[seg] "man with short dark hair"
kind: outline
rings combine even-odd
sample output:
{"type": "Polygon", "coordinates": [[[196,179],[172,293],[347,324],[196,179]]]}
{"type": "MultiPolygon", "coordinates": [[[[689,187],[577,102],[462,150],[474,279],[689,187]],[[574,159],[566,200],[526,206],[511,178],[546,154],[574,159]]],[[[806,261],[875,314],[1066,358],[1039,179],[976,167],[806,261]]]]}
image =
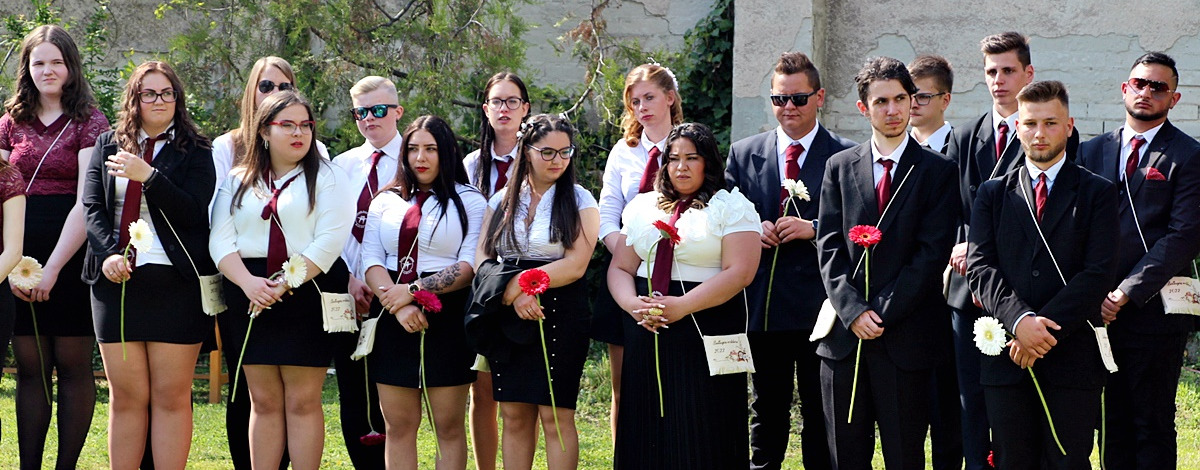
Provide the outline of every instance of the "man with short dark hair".
{"type": "Polygon", "coordinates": [[[912,137],[922,146],[941,153],[945,153],[953,127],[943,119],[950,102],[953,85],[953,71],[949,63],[944,57],[937,55],[920,55],[907,66],[918,91],[913,95],[913,107],[910,119],[912,137]]]}
{"type": "Polygon", "coordinates": [[[1106,392],[1106,435],[1099,436],[1108,444],[1103,459],[1108,469],[1167,469],[1177,467],[1175,400],[1185,346],[1195,320],[1191,316],[1167,314],[1159,292],[1172,276],[1194,276],[1192,261],[1200,250],[1200,143],[1170,124],[1167,113],[1180,101],[1178,72],[1172,57],[1154,51],[1135,59],[1127,81],[1120,84],[1126,111],[1124,126],[1086,142],[1080,148],[1081,165],[1117,184],[1120,235],[1114,242],[1120,245],[1119,278],[1101,306],[1119,370],[1110,376],[1106,392]]]}
{"type": "Polygon", "coordinates": [[[969,236],[968,273],[971,291],[1014,338],[998,356],[983,356],[981,375],[991,428],[997,469],[1089,469],[1094,424],[1099,416],[1100,394],[1107,375],[1094,326],[1101,326],[1099,307],[1116,275],[1117,191],[1110,182],[1068,161],[1066,146],[1073,129],[1066,88],[1058,81],[1031,82],[1017,94],[1019,112],[1016,131],[1026,157],[1021,166],[981,185],[974,203],[969,236]]]}
{"type": "Polygon", "coordinates": [[[954,197],[955,167],[943,156],[920,147],[906,132],[915,86],[903,62],[889,58],[871,58],[855,77],[859,98],[857,108],[871,122],[871,140],[830,157],[822,184],[818,230],[818,252],[822,276],[835,317],[830,331],[819,343],[822,394],[834,469],[870,469],[877,423],[887,468],[923,469],[930,372],[939,359],[935,331],[948,315],[940,277],[954,239],[957,205],[954,197]],[[850,234],[859,225],[874,226],[883,234],[876,245],[864,249],[850,234]]]}
{"type": "Polygon", "coordinates": [[[751,469],[781,469],[790,434],[793,390],[798,386],[802,423],[801,444],[805,469],[831,469],[819,382],[819,361],[814,344],[808,341],[821,304],[826,297],[817,260],[814,223],[819,209],[819,191],[826,161],[833,154],[856,144],[828,131],[817,122],[817,112],[824,103],[824,92],[816,66],[801,52],[789,52],[781,55],[771,79],[771,102],[779,127],[732,143],[726,167],[727,185],[737,188],[754,203],[762,221],[763,233],[761,240],[764,251],[756,277],[748,289],[750,319],[749,338],[757,372],[751,375],[753,390],[751,426],[751,469]],[[803,183],[808,189],[809,200],[783,195],[782,182],[789,179],[803,183]]]}

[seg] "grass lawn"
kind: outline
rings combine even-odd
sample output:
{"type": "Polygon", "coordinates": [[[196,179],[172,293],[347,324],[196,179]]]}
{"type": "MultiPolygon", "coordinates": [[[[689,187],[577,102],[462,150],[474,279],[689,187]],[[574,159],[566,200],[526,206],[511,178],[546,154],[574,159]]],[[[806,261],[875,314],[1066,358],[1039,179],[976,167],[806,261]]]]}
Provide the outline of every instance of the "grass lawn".
{"type": "MultiPolygon", "coordinates": [[[[581,437],[580,469],[604,469],[612,467],[612,449],[608,428],[608,413],[609,387],[606,358],[589,362],[585,371],[577,421],[581,437]]],[[[197,380],[193,394],[195,428],[188,469],[229,469],[224,427],[224,404],[211,405],[207,403],[207,384],[197,380]]],[[[1178,396],[1177,426],[1179,431],[1179,469],[1200,469],[1200,373],[1193,370],[1184,370],[1178,396]]],[[[326,421],[325,451],[322,468],[348,469],[352,467],[343,445],[338,417],[336,384],[332,376],[326,381],[323,399],[326,421]]],[[[78,468],[89,469],[107,468],[106,432],[108,395],[106,382],[101,379],[98,383],[98,401],[92,427],[78,468]]],[[[18,463],[14,402],[15,379],[9,374],[0,383],[0,429],[4,438],[0,442],[0,468],[16,468],[18,463]]],[[[434,468],[434,440],[426,424],[419,439],[420,468],[434,468]]],[[[797,417],[785,468],[802,469],[798,431],[799,421],[797,417]]],[[[53,468],[56,440],[52,421],[43,468],[53,468]]],[[[544,468],[544,457],[540,449],[534,468],[544,468]]],[[[877,447],[875,463],[876,468],[882,468],[882,460],[877,447]]]]}

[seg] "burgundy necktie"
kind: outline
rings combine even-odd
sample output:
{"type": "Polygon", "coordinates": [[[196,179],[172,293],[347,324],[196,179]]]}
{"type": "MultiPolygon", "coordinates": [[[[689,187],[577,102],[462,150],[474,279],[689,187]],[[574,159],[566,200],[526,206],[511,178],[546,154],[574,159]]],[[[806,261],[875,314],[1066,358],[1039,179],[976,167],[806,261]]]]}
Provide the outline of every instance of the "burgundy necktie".
{"type": "Polygon", "coordinates": [[[379,189],[379,185],[377,167],[380,160],[386,154],[381,150],[377,150],[370,155],[371,161],[371,167],[366,181],[360,193],[357,203],[357,212],[354,224],[352,228],[352,234],[358,243],[362,243],[369,206],[374,193],[379,189]]]}
{"type": "Polygon", "coordinates": [[[648,153],[649,157],[639,184],[638,194],[651,191],[654,187],[654,181],[660,166],[659,158],[661,155],[661,151],[657,146],[653,146],[648,153]]]}
{"type": "Polygon", "coordinates": [[[1039,222],[1042,220],[1044,209],[1048,195],[1047,178],[1044,172],[1039,177],[1037,182],[1034,187],[1035,193],[1036,216],[1039,222]]]}
{"type": "Polygon", "coordinates": [[[507,172],[511,164],[511,160],[493,160],[494,165],[497,173],[497,177],[494,185],[493,194],[505,186],[508,180],[507,172]]]}
{"type": "Polygon", "coordinates": [[[400,272],[399,283],[410,283],[416,280],[417,276],[416,268],[419,250],[416,246],[422,215],[422,206],[432,192],[428,191],[418,191],[415,195],[415,201],[405,213],[399,232],[397,251],[398,264],[396,269],[400,272]]]}
{"type": "Polygon", "coordinates": [[[882,177],[876,187],[876,192],[878,207],[878,211],[881,217],[886,207],[891,195],[891,177],[890,172],[894,162],[891,160],[881,158],[878,162],[884,167],[884,171],[882,177]]]}
{"type": "Polygon", "coordinates": [[[1137,135],[1131,139],[1131,151],[1127,159],[1125,171],[1126,182],[1135,174],[1139,165],[1140,154],[1139,151],[1141,146],[1145,143],[1145,139],[1141,135],[1137,135]]]}
{"type": "MultiPolygon", "coordinates": [[[[669,286],[674,256],[674,246],[668,239],[660,239],[655,250],[655,256],[651,280],[651,284],[654,291],[667,296],[669,286]]],[[[692,198],[687,197],[677,201],[675,209],[668,222],[672,228],[676,228],[676,223],[680,216],[689,208],[692,198]]]]}
{"type": "MultiPolygon", "coordinates": [[[[130,237],[129,226],[139,218],[142,198],[142,183],[129,179],[126,187],[119,230],[119,245],[122,249],[129,245],[130,237]]],[[[148,163],[152,162],[156,142],[167,138],[168,134],[164,133],[154,137],[148,137],[143,143],[142,159],[148,163]]],[[[130,249],[132,264],[136,256],[136,250],[130,249]]]]}
{"type": "MultiPolygon", "coordinates": [[[[798,159],[805,149],[799,142],[794,142],[785,149],[785,179],[798,180],[799,178],[800,167],[798,163],[798,159]]],[[[786,215],[786,200],[790,195],[786,188],[781,188],[780,203],[781,201],[781,214],[786,215]]]]}
{"type": "Polygon", "coordinates": [[[288,179],[277,190],[269,176],[265,176],[268,187],[273,195],[262,210],[261,217],[269,222],[270,227],[268,243],[267,268],[268,276],[280,271],[284,262],[288,258],[286,240],[281,225],[277,206],[280,194],[295,180],[304,172],[300,172],[288,179]]]}
{"type": "Polygon", "coordinates": [[[1002,121],[997,125],[998,133],[998,137],[996,141],[996,159],[998,163],[1001,160],[1008,141],[1008,135],[1009,127],[1006,121],[1002,121]]]}

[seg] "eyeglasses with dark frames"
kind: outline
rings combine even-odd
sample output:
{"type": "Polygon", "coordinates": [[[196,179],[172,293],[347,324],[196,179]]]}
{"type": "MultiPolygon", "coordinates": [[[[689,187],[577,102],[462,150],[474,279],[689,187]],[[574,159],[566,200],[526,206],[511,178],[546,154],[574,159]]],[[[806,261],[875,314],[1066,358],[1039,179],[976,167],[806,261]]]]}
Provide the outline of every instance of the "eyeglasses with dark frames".
{"type": "Polygon", "coordinates": [[[946,92],[941,92],[939,93],[918,93],[913,95],[913,98],[916,103],[921,106],[925,106],[929,105],[932,99],[937,97],[949,94],[946,92]]]}
{"type": "Polygon", "coordinates": [[[258,84],[258,90],[262,93],[270,93],[277,88],[281,91],[287,91],[293,89],[294,87],[293,83],[284,82],[277,84],[270,80],[261,80],[258,84]]]}
{"type": "Polygon", "coordinates": [[[503,108],[512,109],[514,110],[521,106],[525,101],[524,99],[517,97],[512,97],[507,99],[493,98],[489,99],[485,102],[492,110],[499,110],[503,108]]]}
{"type": "Polygon", "coordinates": [[[560,149],[556,149],[545,147],[540,148],[532,145],[526,145],[528,148],[532,149],[538,153],[544,161],[552,161],[556,156],[560,156],[563,160],[570,160],[576,150],[576,146],[570,146],[560,149]]]}
{"type": "Polygon", "coordinates": [[[398,105],[390,104],[378,104],[373,106],[363,107],[356,107],[351,109],[352,114],[356,120],[367,120],[368,114],[372,115],[376,118],[382,118],[386,116],[389,109],[398,108],[398,105]]]}
{"type": "Polygon", "coordinates": [[[167,89],[160,92],[156,92],[148,90],[142,91],[138,93],[139,100],[143,103],[154,103],[160,96],[164,103],[176,102],[177,94],[174,89],[167,89]]]}
{"type": "Polygon", "coordinates": [[[784,95],[778,95],[776,94],[770,95],[770,99],[773,106],[780,107],[784,107],[789,100],[797,107],[807,106],[809,97],[814,95],[820,90],[816,90],[809,93],[800,93],[784,95]]]}
{"type": "Polygon", "coordinates": [[[306,120],[298,122],[287,120],[282,121],[273,121],[268,123],[268,125],[278,126],[287,133],[294,134],[298,128],[302,134],[312,134],[315,127],[315,122],[311,120],[306,120]]]}

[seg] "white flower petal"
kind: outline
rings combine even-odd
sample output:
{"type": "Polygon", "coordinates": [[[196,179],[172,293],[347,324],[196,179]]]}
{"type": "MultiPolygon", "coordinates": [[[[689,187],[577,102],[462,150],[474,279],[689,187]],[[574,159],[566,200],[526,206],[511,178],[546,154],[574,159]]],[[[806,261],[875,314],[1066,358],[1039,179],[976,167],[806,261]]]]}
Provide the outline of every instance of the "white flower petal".
{"type": "Polygon", "coordinates": [[[129,242],[137,251],[146,251],[151,249],[153,242],[153,233],[148,223],[143,219],[139,219],[131,223],[129,227],[130,240],[129,242]]]}
{"type": "Polygon", "coordinates": [[[988,316],[978,318],[973,325],[974,341],[978,349],[983,353],[990,356],[996,356],[1001,353],[1007,341],[1003,327],[996,318],[988,316]]]}
{"type": "Polygon", "coordinates": [[[307,276],[307,266],[302,256],[298,254],[294,254],[283,264],[282,268],[284,279],[290,288],[298,288],[305,280],[307,276]]]}
{"type": "Polygon", "coordinates": [[[22,289],[31,289],[41,282],[43,275],[43,268],[37,260],[28,256],[23,256],[9,275],[8,279],[12,285],[22,289]]]}

